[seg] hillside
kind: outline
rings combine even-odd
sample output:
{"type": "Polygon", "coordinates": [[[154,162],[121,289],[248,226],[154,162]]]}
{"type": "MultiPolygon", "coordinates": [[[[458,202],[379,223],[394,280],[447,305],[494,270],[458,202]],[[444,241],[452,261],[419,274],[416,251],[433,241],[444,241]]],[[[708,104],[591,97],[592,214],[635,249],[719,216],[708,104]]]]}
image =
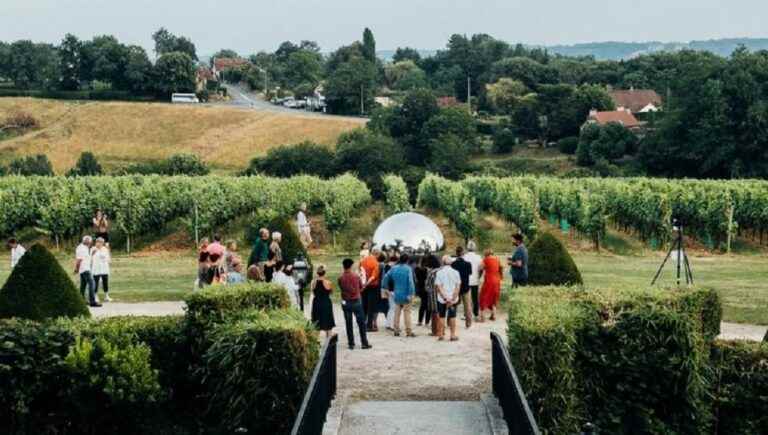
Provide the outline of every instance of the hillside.
{"type": "Polygon", "coordinates": [[[700,40],[686,42],[660,42],[656,41],[640,42],[594,42],[569,45],[558,45],[546,47],[550,52],[566,56],[593,56],[599,60],[619,60],[632,58],[640,55],[666,51],[675,51],[685,49],[691,49],[701,51],[708,51],[724,57],[729,56],[736,48],[743,45],[751,51],[755,51],[768,49],[768,39],[758,38],[730,38],[726,39],[700,40]]]}
{"type": "Polygon", "coordinates": [[[0,103],[0,120],[17,111],[23,111],[31,114],[40,121],[41,127],[22,136],[0,142],[0,163],[6,163],[16,156],[41,153],[47,154],[57,173],[64,172],[73,165],[82,151],[93,151],[107,170],[112,170],[132,163],[163,158],[175,153],[195,153],[217,170],[230,171],[244,168],[252,157],[262,154],[272,147],[309,140],[325,144],[333,144],[341,133],[360,127],[364,121],[346,118],[327,118],[275,113],[224,107],[196,106],[177,106],[153,103],[91,102],[72,102],[19,98],[1,98],[0,103]]]}

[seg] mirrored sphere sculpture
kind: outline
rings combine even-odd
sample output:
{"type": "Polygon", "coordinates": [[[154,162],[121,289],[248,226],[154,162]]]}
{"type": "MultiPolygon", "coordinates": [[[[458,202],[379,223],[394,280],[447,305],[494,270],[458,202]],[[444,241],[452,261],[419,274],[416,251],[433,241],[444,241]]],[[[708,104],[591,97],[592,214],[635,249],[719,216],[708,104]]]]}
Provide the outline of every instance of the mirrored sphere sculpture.
{"type": "Polygon", "coordinates": [[[390,216],[379,225],[374,234],[373,241],[374,246],[380,248],[396,248],[401,251],[416,253],[434,252],[441,251],[444,247],[444,237],[440,229],[432,220],[421,214],[410,212],[390,216]]]}

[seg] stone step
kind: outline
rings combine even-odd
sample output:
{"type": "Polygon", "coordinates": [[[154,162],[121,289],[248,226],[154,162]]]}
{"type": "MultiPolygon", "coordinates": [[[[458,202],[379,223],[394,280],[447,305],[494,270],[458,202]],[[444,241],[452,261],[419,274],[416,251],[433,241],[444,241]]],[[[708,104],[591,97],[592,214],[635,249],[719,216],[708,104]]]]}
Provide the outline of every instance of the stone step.
{"type": "Polygon", "coordinates": [[[443,435],[447,434],[466,435],[492,435],[496,433],[491,425],[486,405],[480,401],[362,401],[346,405],[338,433],[342,435],[365,435],[370,434],[395,435],[414,434],[425,435],[430,434],[443,435]]]}

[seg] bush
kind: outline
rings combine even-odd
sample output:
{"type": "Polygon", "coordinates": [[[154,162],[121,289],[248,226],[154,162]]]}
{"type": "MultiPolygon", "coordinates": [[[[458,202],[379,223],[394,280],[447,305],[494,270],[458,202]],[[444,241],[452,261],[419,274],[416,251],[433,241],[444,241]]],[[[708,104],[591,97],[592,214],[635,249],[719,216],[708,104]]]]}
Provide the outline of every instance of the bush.
{"type": "Polygon", "coordinates": [[[208,167],[203,163],[197,155],[191,154],[175,154],[164,160],[159,161],[135,164],[128,167],[123,171],[127,174],[156,175],[179,175],[198,176],[207,175],[210,171],[208,167]]]}
{"type": "Polygon", "coordinates": [[[336,158],[335,165],[338,173],[353,172],[368,185],[374,198],[382,198],[384,191],[382,175],[389,173],[398,173],[405,168],[405,153],[404,148],[390,137],[364,130],[356,130],[341,135],[338,140],[336,151],[336,158]]]}
{"type": "Polygon", "coordinates": [[[575,154],[579,145],[579,137],[565,137],[567,138],[560,139],[557,144],[558,148],[561,153],[572,155],[575,154]]]}
{"type": "Polygon", "coordinates": [[[411,210],[410,196],[405,181],[400,176],[394,175],[388,175],[383,178],[385,189],[385,202],[391,213],[399,213],[409,211],[411,210]]]}
{"type": "Polygon", "coordinates": [[[302,174],[319,176],[326,178],[331,177],[336,174],[334,163],[335,154],[329,147],[306,141],[298,144],[282,146],[270,149],[264,157],[253,158],[246,172],[247,176],[259,173],[280,177],[289,177],[302,174]]]}
{"type": "Polygon", "coordinates": [[[712,351],[712,360],[714,375],[713,389],[715,425],[717,434],[768,434],[768,346],[760,343],[729,341],[715,341],[712,351]]]}
{"type": "Polygon", "coordinates": [[[17,158],[11,161],[8,167],[8,173],[16,175],[27,176],[32,176],[36,175],[43,176],[53,176],[54,174],[52,166],[46,155],[39,154],[37,155],[17,158]]]}
{"type": "Polygon", "coordinates": [[[517,138],[512,130],[508,128],[503,128],[496,131],[493,136],[493,152],[497,154],[504,154],[512,152],[513,149],[517,142],[517,138]]]}
{"type": "Polygon", "coordinates": [[[30,114],[25,112],[14,112],[7,117],[0,125],[0,130],[26,130],[38,128],[40,125],[38,120],[30,114]]]}
{"type": "Polygon", "coordinates": [[[560,241],[551,234],[547,233],[541,233],[529,247],[529,284],[534,285],[581,285],[583,282],[581,275],[575,263],[565,247],[560,241]]]}
{"type": "Polygon", "coordinates": [[[247,283],[234,286],[218,287],[209,287],[201,291],[194,293],[184,298],[187,306],[186,321],[193,337],[197,339],[202,338],[204,330],[214,324],[222,323],[229,317],[242,310],[255,309],[282,309],[290,306],[290,300],[284,288],[280,286],[266,283],[247,283]]]}
{"type": "Polygon", "coordinates": [[[713,290],[655,290],[639,289],[585,291],[561,288],[519,289],[510,305],[509,338],[510,354],[540,427],[545,433],[575,433],[586,420],[595,423],[601,433],[707,433],[711,419],[708,342],[702,334],[705,325],[719,320],[718,310],[711,307],[720,304],[713,290]]]}
{"type": "Polygon", "coordinates": [[[460,178],[469,170],[470,164],[470,147],[458,137],[454,135],[449,134],[433,140],[429,141],[429,148],[431,157],[427,166],[429,170],[442,176],[451,179],[456,180],[460,178]]]}
{"type": "Polygon", "coordinates": [[[204,377],[207,388],[211,393],[210,402],[223,432],[230,433],[237,428],[244,427],[253,433],[287,433],[298,412],[319,354],[319,345],[316,332],[302,314],[294,310],[268,313],[256,311],[245,314],[241,320],[220,325],[212,334],[212,343],[204,357],[205,362],[204,377]]]}
{"type": "Polygon", "coordinates": [[[90,316],[89,310],[86,306],[83,298],[69,277],[52,254],[43,246],[39,244],[34,244],[21,259],[0,291],[0,318],[17,317],[35,320],[41,320],[63,316],[67,317],[90,316]]]}
{"type": "Polygon", "coordinates": [[[82,152],[74,167],[68,172],[67,176],[87,176],[102,175],[102,168],[95,156],[92,152],[82,152]]]}

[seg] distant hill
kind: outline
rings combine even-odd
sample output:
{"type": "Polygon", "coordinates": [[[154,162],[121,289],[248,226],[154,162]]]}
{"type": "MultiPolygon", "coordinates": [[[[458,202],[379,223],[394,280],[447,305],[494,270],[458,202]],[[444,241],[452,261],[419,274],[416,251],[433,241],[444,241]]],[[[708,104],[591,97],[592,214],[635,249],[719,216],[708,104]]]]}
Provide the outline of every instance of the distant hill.
{"type": "Polygon", "coordinates": [[[719,39],[682,42],[660,42],[656,41],[642,42],[599,42],[568,45],[558,45],[546,47],[550,52],[567,56],[593,56],[599,60],[617,60],[628,59],[645,54],[667,51],[675,51],[685,49],[691,49],[711,52],[724,57],[728,56],[737,48],[742,45],[752,51],[763,50],[768,50],[768,38],[731,38],[727,39],[719,39]]]}
{"type": "MultiPolygon", "coordinates": [[[[397,50],[377,50],[377,57],[384,61],[391,61],[396,51],[397,50]]],[[[420,54],[422,58],[433,56],[437,53],[437,50],[433,50],[417,49],[420,54]]]]}

